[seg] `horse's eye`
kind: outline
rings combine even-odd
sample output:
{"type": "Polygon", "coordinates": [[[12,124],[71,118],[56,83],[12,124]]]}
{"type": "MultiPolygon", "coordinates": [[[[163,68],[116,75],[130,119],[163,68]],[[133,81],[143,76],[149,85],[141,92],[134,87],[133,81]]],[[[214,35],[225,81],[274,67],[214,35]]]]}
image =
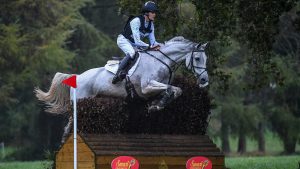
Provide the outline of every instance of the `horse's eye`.
{"type": "Polygon", "coordinates": [[[201,59],[199,58],[195,58],[196,61],[199,61],[201,59]]]}

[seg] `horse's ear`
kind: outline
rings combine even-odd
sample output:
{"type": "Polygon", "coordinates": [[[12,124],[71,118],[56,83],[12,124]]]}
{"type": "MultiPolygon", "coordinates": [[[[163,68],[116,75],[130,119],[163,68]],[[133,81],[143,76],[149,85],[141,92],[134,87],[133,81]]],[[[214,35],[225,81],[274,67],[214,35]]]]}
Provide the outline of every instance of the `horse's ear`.
{"type": "Polygon", "coordinates": [[[207,47],[208,43],[208,42],[205,43],[200,46],[204,49],[207,47]]]}
{"type": "Polygon", "coordinates": [[[201,47],[203,45],[200,43],[196,45],[196,47],[197,49],[201,47]]]}

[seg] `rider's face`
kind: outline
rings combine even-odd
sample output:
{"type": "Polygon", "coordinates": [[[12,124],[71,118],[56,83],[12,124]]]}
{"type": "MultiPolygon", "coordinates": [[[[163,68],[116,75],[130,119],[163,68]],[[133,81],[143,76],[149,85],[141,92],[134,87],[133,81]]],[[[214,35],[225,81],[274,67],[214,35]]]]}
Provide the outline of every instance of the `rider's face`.
{"type": "Polygon", "coordinates": [[[154,12],[149,12],[149,15],[148,16],[150,20],[154,20],[156,16],[156,13],[154,12]]]}

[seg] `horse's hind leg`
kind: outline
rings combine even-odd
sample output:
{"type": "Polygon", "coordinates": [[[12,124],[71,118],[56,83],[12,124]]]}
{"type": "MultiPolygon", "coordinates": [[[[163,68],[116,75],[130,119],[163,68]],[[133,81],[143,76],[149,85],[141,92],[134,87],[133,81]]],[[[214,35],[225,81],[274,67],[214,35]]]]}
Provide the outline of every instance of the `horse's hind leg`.
{"type": "Polygon", "coordinates": [[[150,106],[149,109],[149,111],[155,111],[163,109],[165,106],[182,94],[182,90],[178,87],[173,86],[166,84],[161,83],[154,80],[151,80],[147,85],[146,87],[142,88],[143,95],[144,94],[159,93],[164,92],[161,94],[163,94],[160,100],[154,101],[155,104],[150,106]]]}
{"type": "Polygon", "coordinates": [[[69,120],[67,124],[64,129],[64,133],[63,134],[61,143],[63,143],[61,144],[65,143],[66,140],[69,135],[69,134],[71,130],[73,119],[71,115],[69,118],[69,120]]]}

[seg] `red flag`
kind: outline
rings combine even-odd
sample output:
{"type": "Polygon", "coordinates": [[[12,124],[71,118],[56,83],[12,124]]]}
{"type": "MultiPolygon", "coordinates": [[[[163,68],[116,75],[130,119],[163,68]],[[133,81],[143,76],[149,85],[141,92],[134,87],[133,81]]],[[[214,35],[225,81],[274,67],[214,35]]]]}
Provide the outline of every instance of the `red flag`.
{"type": "Polygon", "coordinates": [[[76,75],[74,75],[62,81],[62,83],[63,83],[74,88],[77,88],[76,75]]]}

